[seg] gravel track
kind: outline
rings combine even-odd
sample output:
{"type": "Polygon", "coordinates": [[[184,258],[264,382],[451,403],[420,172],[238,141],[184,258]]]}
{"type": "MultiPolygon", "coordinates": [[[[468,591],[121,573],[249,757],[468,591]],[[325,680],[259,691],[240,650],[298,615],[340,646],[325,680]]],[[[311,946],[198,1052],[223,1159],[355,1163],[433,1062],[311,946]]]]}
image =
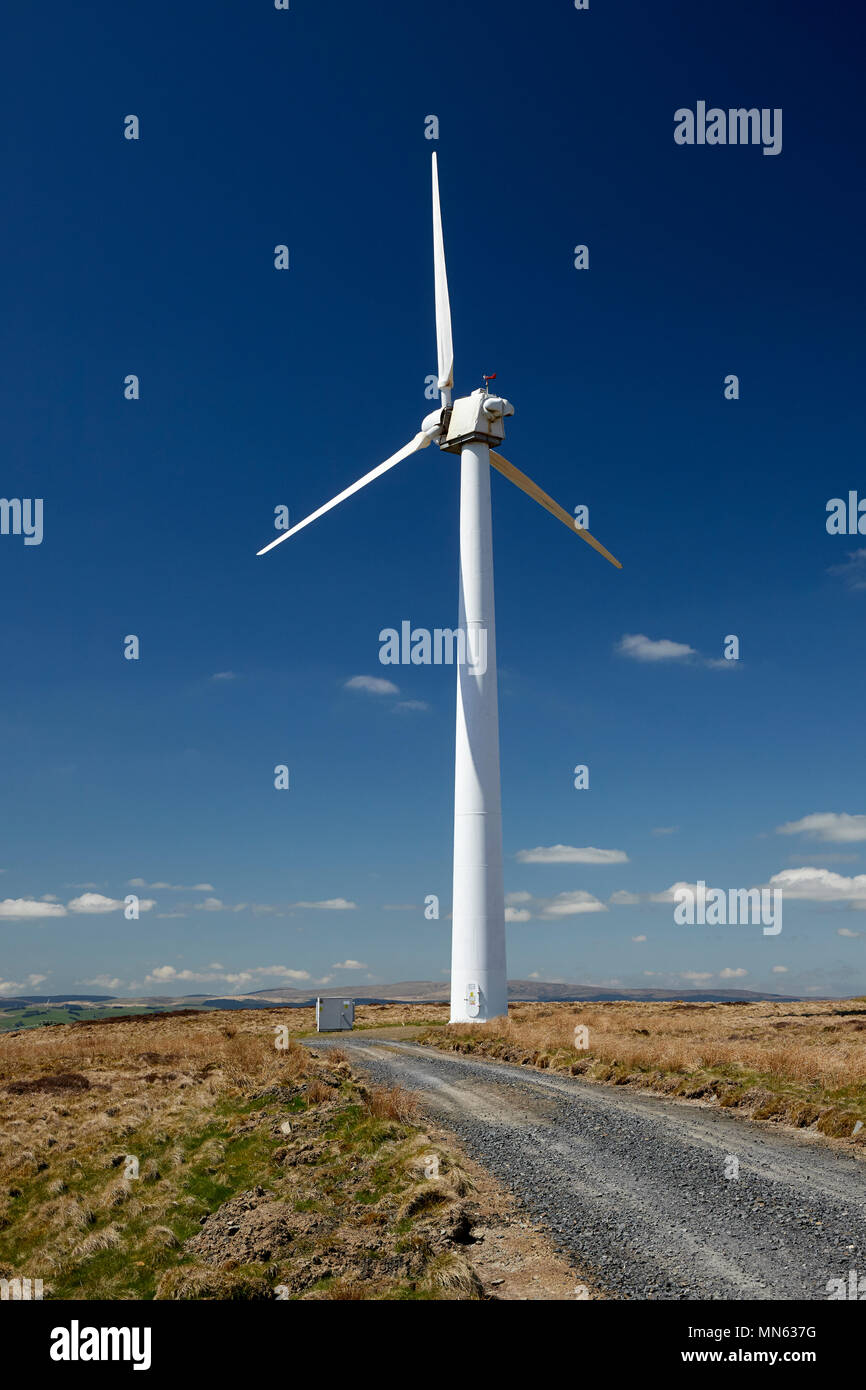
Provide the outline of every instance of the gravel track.
{"type": "Polygon", "coordinates": [[[457,1135],[468,1151],[511,1190],[552,1235],[554,1244],[616,1298],[679,1300],[828,1299],[827,1280],[866,1270],[866,1164],[831,1147],[753,1123],[724,1111],[414,1046],[354,1036],[334,1044],[318,1040],[314,1046],[340,1045],[379,1084],[400,1084],[420,1094],[424,1112],[457,1135]],[[739,1179],[725,1178],[727,1156],[739,1159],[739,1179]]]}

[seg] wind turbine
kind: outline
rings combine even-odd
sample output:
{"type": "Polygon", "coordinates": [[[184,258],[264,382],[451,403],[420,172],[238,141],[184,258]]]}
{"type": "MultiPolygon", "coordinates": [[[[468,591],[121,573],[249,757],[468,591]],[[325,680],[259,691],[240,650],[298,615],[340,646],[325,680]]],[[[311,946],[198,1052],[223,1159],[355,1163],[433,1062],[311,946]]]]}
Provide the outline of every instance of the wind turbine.
{"type": "Polygon", "coordinates": [[[618,568],[623,567],[588,531],[524,474],[491,447],[505,439],[504,419],[514,413],[512,404],[483,387],[453,401],[454,354],[440,202],[437,153],[432,158],[434,274],[440,408],[427,415],[412,441],[258,552],[267,553],[411,455],[435,442],[442,451],[459,455],[461,464],[459,594],[459,633],[464,637],[457,672],[451,1006],[451,1022],[482,1021],[507,1014],[507,997],[497,683],[490,483],[491,465],[618,568]],[[486,661],[478,659],[486,637],[486,661]]]}

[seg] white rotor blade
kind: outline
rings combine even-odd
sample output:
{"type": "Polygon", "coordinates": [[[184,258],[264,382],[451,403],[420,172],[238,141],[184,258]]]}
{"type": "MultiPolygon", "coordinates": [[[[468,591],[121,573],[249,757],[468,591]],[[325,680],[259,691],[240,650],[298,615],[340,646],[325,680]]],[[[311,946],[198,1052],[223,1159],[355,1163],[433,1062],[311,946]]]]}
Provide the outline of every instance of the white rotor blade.
{"type": "Polygon", "coordinates": [[[358,480],[352,485],[257,552],[260,557],[333,508],[408,456],[426,446],[430,443],[430,433],[418,432],[410,443],[358,480]]]}
{"type": "Polygon", "coordinates": [[[570,530],[574,532],[617,568],[622,569],[622,564],[587,530],[576,526],[575,518],[568,513],[534,482],[501,455],[491,450],[489,456],[491,465],[555,517],[563,522],[570,530]]]}
{"type": "Polygon", "coordinates": [[[447,279],[439,190],[437,153],[432,156],[433,220],[435,299],[438,364],[438,385],[441,390],[450,390],[453,386],[453,373],[454,359],[450,304],[447,279]]]}

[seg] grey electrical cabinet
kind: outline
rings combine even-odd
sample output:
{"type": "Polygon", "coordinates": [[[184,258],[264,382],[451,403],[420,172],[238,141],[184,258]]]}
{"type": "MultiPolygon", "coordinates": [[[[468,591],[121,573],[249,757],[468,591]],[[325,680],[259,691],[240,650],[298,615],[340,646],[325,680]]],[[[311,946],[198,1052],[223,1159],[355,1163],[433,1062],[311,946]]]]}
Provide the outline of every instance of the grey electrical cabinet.
{"type": "Polygon", "coordinates": [[[318,1032],[345,1030],[352,1030],[354,1023],[354,1001],[340,998],[326,998],[318,997],[316,1001],[316,1028],[318,1032]]]}

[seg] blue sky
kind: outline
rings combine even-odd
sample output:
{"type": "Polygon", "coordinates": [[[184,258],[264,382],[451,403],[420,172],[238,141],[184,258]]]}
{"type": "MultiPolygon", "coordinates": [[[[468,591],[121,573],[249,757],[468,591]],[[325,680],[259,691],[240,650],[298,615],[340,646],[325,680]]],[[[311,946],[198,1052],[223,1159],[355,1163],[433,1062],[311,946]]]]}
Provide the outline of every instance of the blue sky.
{"type": "Polygon", "coordinates": [[[435,369],[429,163],[439,153],[459,392],[491,372],[516,409],[503,452],[567,508],[588,504],[591,529],[625,564],[618,573],[498,475],[493,477],[506,883],[511,902],[509,975],[584,982],[846,994],[866,991],[866,799],[862,790],[866,539],[827,534],[826,502],[866,486],[862,461],[863,297],[860,20],[846,5],[734,0],[718,12],[688,3],[518,3],[292,0],[289,12],[257,3],[19,8],[8,20],[4,137],[3,496],[44,499],[43,543],[0,534],[3,775],[0,785],[0,992],[228,992],[280,984],[442,978],[449,962],[454,670],[380,666],[378,632],[387,626],[450,627],[456,622],[457,472],[453,457],[428,448],[262,560],[278,504],[298,520],[409,440],[428,410],[424,379],[435,369]],[[678,881],[747,889],[790,870],[779,937],[753,926],[677,927],[663,893],[678,881]],[[673,113],[697,104],[783,109],[783,150],[676,145],[673,113]],[[585,852],[559,863],[527,862],[520,852],[557,846],[585,852]],[[357,675],[397,681],[398,695],[346,687],[357,675]],[[131,891],[154,904],[128,922],[116,905],[131,891]],[[720,665],[726,634],[740,637],[741,661],[720,665]],[[574,765],[590,766],[590,790],[574,790],[574,765]],[[123,399],[126,374],[140,376],[140,400],[123,399]],[[275,245],[290,246],[290,270],[274,270],[275,245]],[[424,919],[426,895],[440,895],[441,920],[424,919]],[[140,660],[123,659],[125,635],[140,637],[140,660]],[[275,765],[289,765],[291,789],[274,789],[275,765]],[[140,140],[123,139],[127,114],[139,115],[140,140]],[[574,245],[589,246],[590,269],[574,269],[574,245]],[[439,116],[439,141],[424,139],[427,115],[439,116]],[[739,376],[740,399],[723,398],[728,374],[739,376]]]}

